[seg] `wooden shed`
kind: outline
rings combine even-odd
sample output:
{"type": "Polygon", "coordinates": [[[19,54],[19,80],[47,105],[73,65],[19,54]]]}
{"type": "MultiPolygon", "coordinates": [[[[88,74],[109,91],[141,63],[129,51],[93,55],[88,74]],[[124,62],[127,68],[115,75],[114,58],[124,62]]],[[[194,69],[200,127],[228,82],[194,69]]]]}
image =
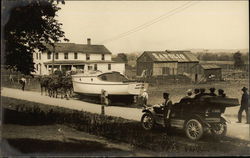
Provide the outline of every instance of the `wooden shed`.
{"type": "Polygon", "coordinates": [[[167,51],[145,51],[141,56],[137,58],[137,76],[139,76],[144,72],[146,72],[146,75],[151,76],[159,76],[174,75],[187,73],[191,73],[191,68],[198,64],[199,60],[189,51],[171,51],[165,50],[167,51]]]}
{"type": "Polygon", "coordinates": [[[202,63],[198,64],[192,68],[191,76],[189,77],[191,77],[193,81],[197,82],[213,80],[221,80],[222,78],[222,71],[221,67],[215,64],[205,64],[202,63]]]}

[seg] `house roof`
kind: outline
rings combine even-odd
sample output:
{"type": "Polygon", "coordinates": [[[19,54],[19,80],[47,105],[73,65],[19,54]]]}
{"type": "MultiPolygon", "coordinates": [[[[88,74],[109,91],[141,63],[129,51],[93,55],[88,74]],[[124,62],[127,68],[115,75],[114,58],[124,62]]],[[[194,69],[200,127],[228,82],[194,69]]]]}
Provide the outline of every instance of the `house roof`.
{"type": "Polygon", "coordinates": [[[199,60],[189,51],[171,51],[165,50],[167,51],[146,51],[142,54],[145,54],[149,56],[153,61],[158,62],[199,62],[199,60]]]}
{"type": "Polygon", "coordinates": [[[203,69],[221,69],[221,67],[217,66],[219,65],[211,64],[200,64],[203,69]]]}
{"type": "MultiPolygon", "coordinates": [[[[56,43],[55,46],[55,51],[58,52],[78,52],[94,54],[111,54],[111,52],[103,45],[93,45],[83,44],[67,43],[56,43]]],[[[51,52],[53,50],[52,46],[48,45],[47,46],[51,52]]]]}
{"type": "Polygon", "coordinates": [[[125,61],[122,61],[124,60],[120,57],[116,56],[117,57],[112,57],[112,61],[118,62],[121,63],[125,63],[125,61]]]}
{"type": "MultiPolygon", "coordinates": [[[[55,59],[54,64],[58,64],[67,65],[67,64],[72,65],[78,65],[92,63],[121,63],[123,62],[111,61],[113,60],[109,61],[107,61],[103,60],[105,61],[95,60],[87,60],[89,61],[83,60],[56,60],[55,59]]],[[[52,61],[48,61],[43,63],[46,65],[51,64],[52,64],[52,61]]]]}

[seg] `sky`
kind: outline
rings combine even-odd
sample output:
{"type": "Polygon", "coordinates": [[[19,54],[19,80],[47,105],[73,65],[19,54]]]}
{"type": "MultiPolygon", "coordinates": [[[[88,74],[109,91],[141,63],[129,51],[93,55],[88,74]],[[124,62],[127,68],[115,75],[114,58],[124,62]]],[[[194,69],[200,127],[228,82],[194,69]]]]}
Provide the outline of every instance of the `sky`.
{"type": "Polygon", "coordinates": [[[91,44],[104,44],[113,54],[122,53],[127,53],[145,51],[151,51],[176,50],[199,49],[249,49],[249,28],[248,1],[159,1],[66,1],[65,5],[60,4],[61,9],[58,13],[57,19],[63,24],[62,29],[65,33],[66,37],[73,43],[86,44],[87,38],[91,38],[91,44]]]}

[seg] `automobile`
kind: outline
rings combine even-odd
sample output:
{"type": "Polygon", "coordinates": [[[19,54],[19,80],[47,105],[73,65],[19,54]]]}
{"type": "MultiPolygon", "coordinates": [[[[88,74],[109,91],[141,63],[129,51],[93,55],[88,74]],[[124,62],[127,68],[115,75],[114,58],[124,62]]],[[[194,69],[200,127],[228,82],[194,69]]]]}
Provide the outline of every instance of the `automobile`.
{"type": "Polygon", "coordinates": [[[164,125],[167,123],[164,123],[163,106],[161,105],[147,106],[142,109],[143,114],[141,118],[141,123],[142,127],[146,130],[152,130],[155,126],[159,125],[166,128],[168,130],[174,128],[185,130],[186,136],[192,140],[199,140],[206,132],[211,134],[217,137],[221,137],[226,135],[227,129],[227,123],[231,123],[223,114],[226,108],[239,105],[239,100],[236,98],[232,98],[217,96],[213,96],[205,95],[198,98],[189,98],[180,100],[180,102],[173,104],[169,116],[168,125],[164,125]]]}

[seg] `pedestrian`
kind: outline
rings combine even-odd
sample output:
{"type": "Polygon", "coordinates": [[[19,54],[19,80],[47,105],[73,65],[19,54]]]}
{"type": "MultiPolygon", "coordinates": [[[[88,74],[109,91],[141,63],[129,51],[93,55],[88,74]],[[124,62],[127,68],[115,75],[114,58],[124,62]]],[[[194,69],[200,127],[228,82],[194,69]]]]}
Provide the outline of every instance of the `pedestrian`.
{"type": "Polygon", "coordinates": [[[215,90],[217,90],[213,87],[209,89],[210,91],[209,95],[212,96],[218,96],[215,94],[215,90]]]}
{"type": "Polygon", "coordinates": [[[164,94],[163,92],[163,97],[165,101],[164,100],[163,107],[163,111],[164,123],[165,127],[169,127],[170,126],[170,122],[169,118],[170,120],[170,115],[173,103],[172,105],[172,102],[169,97],[169,93],[165,92],[164,94]]]}
{"type": "Polygon", "coordinates": [[[147,106],[148,96],[147,90],[145,88],[141,96],[142,98],[142,105],[143,107],[147,106]]]}
{"type": "Polygon", "coordinates": [[[24,91],[26,83],[26,79],[24,75],[23,75],[21,79],[20,78],[21,89],[24,91]]]}
{"type": "Polygon", "coordinates": [[[11,84],[14,83],[14,79],[12,74],[9,75],[9,80],[11,84]]]}
{"type": "Polygon", "coordinates": [[[242,112],[245,111],[246,113],[246,123],[249,124],[248,112],[249,102],[249,95],[247,91],[248,89],[245,87],[243,87],[242,90],[243,92],[241,100],[241,104],[238,114],[238,122],[236,123],[241,123],[242,117],[242,112]]]}

